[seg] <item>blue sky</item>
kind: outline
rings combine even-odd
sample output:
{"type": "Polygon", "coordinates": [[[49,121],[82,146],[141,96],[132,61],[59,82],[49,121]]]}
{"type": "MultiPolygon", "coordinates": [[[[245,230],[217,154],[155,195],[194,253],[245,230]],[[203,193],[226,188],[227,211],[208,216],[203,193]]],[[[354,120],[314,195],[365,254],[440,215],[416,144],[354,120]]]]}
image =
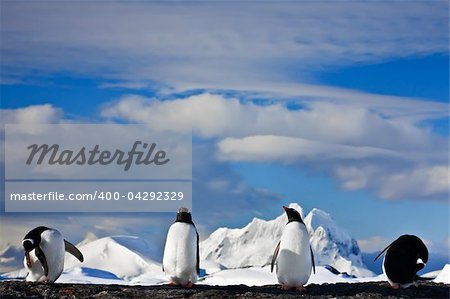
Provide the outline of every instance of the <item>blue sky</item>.
{"type": "MultiPolygon", "coordinates": [[[[46,2],[2,2],[2,47],[1,105],[4,122],[103,122],[136,123],[145,122],[176,130],[191,125],[198,144],[194,151],[194,212],[201,218],[199,227],[206,234],[221,225],[242,226],[256,216],[269,219],[281,214],[281,204],[296,201],[308,211],[314,207],[328,211],[338,223],[359,240],[379,240],[368,251],[383,245],[403,233],[415,233],[427,240],[438,251],[447,252],[449,241],[448,168],[449,114],[448,3],[444,1],[426,2],[394,2],[331,4],[327,2],[230,4],[182,3],[135,3],[113,2],[107,7],[97,3],[66,3],[49,6],[46,2]],[[207,156],[206,162],[196,162],[196,158],[207,156]],[[191,116],[186,119],[178,118],[186,113],[191,116]]],[[[64,227],[83,219],[83,230],[69,233],[79,240],[88,229],[100,235],[130,233],[161,239],[161,229],[136,229],[172,217],[168,215],[112,215],[75,215],[66,223],[57,215],[53,224],[64,227]]],[[[1,215],[3,236],[46,219],[44,215],[35,215],[27,224],[22,215],[1,215]]]]}

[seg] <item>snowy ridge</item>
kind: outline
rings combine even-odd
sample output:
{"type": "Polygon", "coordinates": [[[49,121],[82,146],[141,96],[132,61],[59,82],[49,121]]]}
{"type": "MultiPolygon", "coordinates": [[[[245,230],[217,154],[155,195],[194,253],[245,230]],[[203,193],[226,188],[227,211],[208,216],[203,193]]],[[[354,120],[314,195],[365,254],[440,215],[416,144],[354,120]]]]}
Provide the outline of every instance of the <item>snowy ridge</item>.
{"type": "Polygon", "coordinates": [[[97,269],[111,273],[120,278],[127,281],[140,281],[141,277],[152,277],[152,283],[165,281],[164,273],[162,271],[161,264],[153,260],[148,257],[152,251],[150,246],[145,240],[132,236],[115,236],[98,239],[87,243],[78,247],[83,254],[85,260],[82,264],[72,256],[66,253],[65,266],[65,271],[82,266],[85,268],[97,269]]]}
{"type": "MultiPolygon", "coordinates": [[[[209,238],[200,243],[201,258],[219,263],[228,268],[243,268],[255,266],[265,266],[270,264],[275,246],[280,238],[287,219],[284,213],[275,219],[267,221],[255,218],[246,227],[238,229],[220,228],[211,234],[209,238]]],[[[371,271],[367,270],[362,260],[362,256],[357,243],[347,232],[337,226],[329,214],[318,209],[314,209],[303,219],[309,232],[312,246],[315,256],[317,265],[331,265],[340,271],[361,277],[374,275],[371,271]]],[[[293,203],[288,206],[298,210],[303,217],[303,209],[297,204],[293,203]]]]}
{"type": "Polygon", "coordinates": [[[450,264],[446,264],[443,269],[442,269],[434,280],[434,282],[441,283],[443,283],[450,284],[450,264]]]}
{"type": "Polygon", "coordinates": [[[23,267],[23,262],[24,252],[22,246],[15,246],[8,244],[4,249],[0,251],[0,273],[2,272],[6,272],[14,270],[18,268],[23,267]]]}
{"type": "Polygon", "coordinates": [[[356,240],[349,235],[346,231],[338,227],[330,215],[323,211],[314,208],[307,216],[304,221],[310,234],[311,245],[316,258],[317,265],[331,265],[341,272],[346,272],[349,274],[359,276],[357,277],[373,276],[373,273],[367,269],[363,262],[362,255],[356,240]]]}
{"type": "Polygon", "coordinates": [[[241,229],[220,228],[214,232],[205,240],[200,243],[200,249],[201,259],[214,261],[223,265],[228,268],[241,268],[253,266],[261,266],[268,265],[271,261],[273,251],[281,235],[281,227],[285,224],[286,220],[282,217],[278,217],[276,220],[266,221],[255,218],[246,226],[241,229]]]}

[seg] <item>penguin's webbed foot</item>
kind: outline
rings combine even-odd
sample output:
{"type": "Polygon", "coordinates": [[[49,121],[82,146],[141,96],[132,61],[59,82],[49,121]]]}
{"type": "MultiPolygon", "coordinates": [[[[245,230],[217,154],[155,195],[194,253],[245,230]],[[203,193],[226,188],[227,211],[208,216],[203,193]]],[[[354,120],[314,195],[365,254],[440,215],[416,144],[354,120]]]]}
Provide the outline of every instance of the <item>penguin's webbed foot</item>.
{"type": "Polygon", "coordinates": [[[38,282],[45,283],[49,283],[50,281],[48,277],[44,276],[43,276],[38,280],[37,280],[38,282]]]}
{"type": "Polygon", "coordinates": [[[172,286],[174,286],[178,284],[172,280],[170,280],[168,284],[172,286]]]}
{"type": "Polygon", "coordinates": [[[304,286],[302,284],[301,286],[298,286],[297,285],[296,290],[302,292],[306,290],[304,286]]]}
{"type": "Polygon", "coordinates": [[[392,284],[391,287],[393,289],[400,289],[400,285],[398,284],[392,284]]]}
{"type": "Polygon", "coordinates": [[[188,288],[192,288],[193,287],[193,283],[189,281],[186,285],[185,287],[188,288]]]}
{"type": "Polygon", "coordinates": [[[291,287],[285,284],[282,284],[281,288],[283,289],[281,290],[287,290],[291,289],[291,287]]]}

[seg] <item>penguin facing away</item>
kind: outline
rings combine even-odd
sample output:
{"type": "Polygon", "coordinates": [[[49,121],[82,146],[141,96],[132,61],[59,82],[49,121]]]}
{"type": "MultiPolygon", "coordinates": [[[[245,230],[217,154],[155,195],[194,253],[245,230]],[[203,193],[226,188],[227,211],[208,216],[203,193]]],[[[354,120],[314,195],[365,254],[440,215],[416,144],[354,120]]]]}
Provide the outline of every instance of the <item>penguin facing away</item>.
{"type": "Polygon", "coordinates": [[[283,231],[281,238],[276,247],[271,264],[271,273],[276,264],[276,271],[279,283],[282,284],[282,289],[285,290],[295,288],[300,291],[304,291],[304,286],[307,282],[311,274],[312,269],[315,274],[315,264],[312,249],[310,244],[309,235],[305,225],[298,211],[294,209],[283,206],[288,218],[288,222],[283,231]]]}
{"type": "Polygon", "coordinates": [[[175,222],[170,227],[167,236],[164,250],[163,261],[163,270],[169,278],[171,284],[187,287],[191,287],[197,280],[200,268],[199,267],[199,236],[194,223],[193,224],[191,213],[185,208],[179,208],[175,222]]]}
{"type": "Polygon", "coordinates": [[[417,272],[423,269],[428,260],[428,251],[426,246],[421,239],[413,235],[402,235],[380,252],[374,260],[375,261],[384,253],[385,253],[382,265],[383,271],[387,277],[388,281],[392,288],[396,289],[403,288],[407,288],[416,283],[416,281],[420,279],[417,272]]]}
{"type": "Polygon", "coordinates": [[[57,230],[43,226],[39,226],[27,233],[22,242],[25,252],[24,265],[28,272],[26,277],[26,281],[55,282],[61,274],[64,268],[64,259],[65,251],[69,252],[82,262],[84,259],[82,253],[72,244],[64,239],[61,233],[57,230]]]}

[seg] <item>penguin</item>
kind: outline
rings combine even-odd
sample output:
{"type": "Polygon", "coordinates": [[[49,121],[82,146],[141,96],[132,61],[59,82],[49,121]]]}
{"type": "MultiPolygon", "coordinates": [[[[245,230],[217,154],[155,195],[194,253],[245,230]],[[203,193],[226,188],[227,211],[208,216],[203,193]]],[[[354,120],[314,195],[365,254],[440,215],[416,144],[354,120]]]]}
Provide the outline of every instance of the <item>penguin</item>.
{"type": "Polygon", "coordinates": [[[69,252],[82,262],[84,259],[82,253],[72,244],[64,239],[61,233],[57,230],[43,226],[39,226],[27,233],[22,242],[25,252],[24,265],[28,272],[26,277],[26,281],[41,282],[55,282],[61,274],[64,268],[64,257],[65,251],[69,252]]]}
{"type": "Polygon", "coordinates": [[[185,208],[180,208],[178,211],[175,222],[170,227],[168,232],[164,250],[163,261],[163,270],[169,278],[170,284],[183,286],[190,288],[197,280],[200,269],[199,266],[199,236],[194,223],[193,224],[191,213],[185,208]]]}
{"type": "Polygon", "coordinates": [[[407,288],[412,285],[416,285],[416,281],[421,279],[417,276],[417,272],[424,268],[428,260],[428,249],[421,239],[414,235],[402,235],[388,246],[375,257],[374,262],[384,253],[385,253],[382,265],[383,271],[385,274],[391,287],[395,289],[403,288],[407,288]]]}
{"type": "Polygon", "coordinates": [[[315,265],[313,253],[310,243],[308,231],[298,211],[294,209],[283,206],[288,218],[288,222],[283,231],[281,238],[276,247],[273,256],[271,264],[271,273],[276,263],[276,272],[278,280],[281,285],[283,290],[294,288],[299,291],[305,290],[304,286],[307,282],[313,270],[315,275],[315,265]]]}

